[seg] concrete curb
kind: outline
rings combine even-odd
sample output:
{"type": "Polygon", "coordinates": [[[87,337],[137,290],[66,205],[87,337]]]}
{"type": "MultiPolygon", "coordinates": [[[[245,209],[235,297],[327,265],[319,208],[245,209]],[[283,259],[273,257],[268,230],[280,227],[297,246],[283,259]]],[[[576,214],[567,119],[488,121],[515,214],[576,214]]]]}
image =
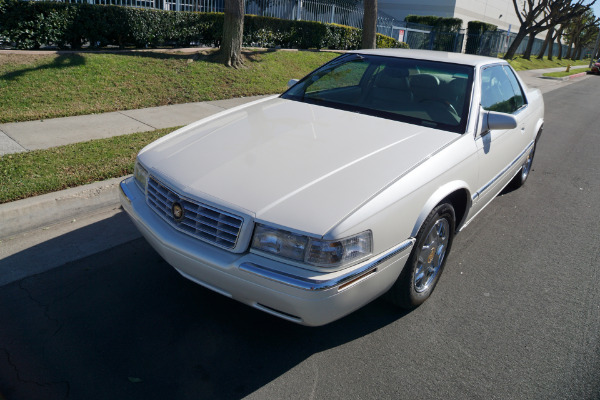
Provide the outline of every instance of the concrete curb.
{"type": "Polygon", "coordinates": [[[119,202],[119,183],[126,177],[121,177],[64,190],[8,203],[0,204],[0,239],[10,237],[22,233],[61,222],[75,219],[80,216],[101,209],[118,206],[119,202]]]}
{"type": "Polygon", "coordinates": [[[585,76],[587,75],[587,71],[584,72],[583,72],[576,74],[570,75],[567,80],[568,80],[580,77],[585,76]]]}
{"type": "Polygon", "coordinates": [[[563,77],[554,77],[542,76],[543,79],[557,80],[562,81],[567,81],[576,78],[582,77],[587,75],[587,71],[586,71],[563,77]]]}

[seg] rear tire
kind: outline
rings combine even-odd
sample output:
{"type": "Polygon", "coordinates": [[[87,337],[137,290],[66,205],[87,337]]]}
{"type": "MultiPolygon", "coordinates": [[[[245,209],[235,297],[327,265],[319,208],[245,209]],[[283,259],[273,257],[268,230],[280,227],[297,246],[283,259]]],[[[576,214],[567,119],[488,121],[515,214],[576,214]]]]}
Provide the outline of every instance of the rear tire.
{"type": "Polygon", "coordinates": [[[524,185],[532,170],[532,165],[538,141],[540,137],[543,130],[543,125],[539,130],[537,134],[532,148],[529,153],[527,158],[521,168],[517,174],[510,183],[513,190],[519,188],[524,185]]]}
{"type": "Polygon", "coordinates": [[[416,241],[408,260],[402,272],[392,287],[386,294],[387,299],[397,306],[407,309],[416,308],[428,299],[432,293],[442,273],[453,242],[455,227],[455,213],[453,207],[447,203],[436,206],[428,216],[420,228],[416,241]]]}
{"type": "Polygon", "coordinates": [[[513,186],[515,189],[520,187],[524,185],[532,169],[532,164],[535,153],[536,143],[534,144],[521,168],[513,180],[513,186]]]}

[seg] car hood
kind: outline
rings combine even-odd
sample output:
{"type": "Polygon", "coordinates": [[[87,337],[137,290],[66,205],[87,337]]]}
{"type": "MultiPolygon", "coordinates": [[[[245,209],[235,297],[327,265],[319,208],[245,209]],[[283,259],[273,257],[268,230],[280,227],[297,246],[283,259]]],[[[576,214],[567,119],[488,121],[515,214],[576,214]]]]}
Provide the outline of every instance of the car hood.
{"type": "Polygon", "coordinates": [[[205,200],[210,204],[244,212],[261,221],[307,233],[324,235],[334,226],[380,191],[437,150],[459,136],[458,134],[345,111],[273,97],[191,125],[171,134],[148,146],[140,153],[139,159],[153,174],[176,190],[189,197],[205,200]]]}

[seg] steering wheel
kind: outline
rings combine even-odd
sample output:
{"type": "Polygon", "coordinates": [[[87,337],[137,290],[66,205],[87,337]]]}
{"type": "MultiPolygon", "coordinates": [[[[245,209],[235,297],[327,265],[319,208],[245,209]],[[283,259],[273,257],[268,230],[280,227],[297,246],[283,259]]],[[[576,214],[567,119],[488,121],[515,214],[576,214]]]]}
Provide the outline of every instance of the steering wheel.
{"type": "Polygon", "coordinates": [[[420,100],[421,103],[426,102],[434,102],[443,105],[448,113],[452,115],[458,122],[460,119],[460,117],[457,112],[454,106],[449,102],[443,99],[439,98],[427,98],[420,100]]]}

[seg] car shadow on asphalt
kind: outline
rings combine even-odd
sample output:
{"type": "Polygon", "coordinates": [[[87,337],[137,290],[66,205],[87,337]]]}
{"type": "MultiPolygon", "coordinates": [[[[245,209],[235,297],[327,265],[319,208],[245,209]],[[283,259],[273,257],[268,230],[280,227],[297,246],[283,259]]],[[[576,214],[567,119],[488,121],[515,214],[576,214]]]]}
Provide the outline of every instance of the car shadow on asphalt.
{"type": "MultiPolygon", "coordinates": [[[[398,320],[407,314],[379,299],[342,319],[322,327],[310,328],[284,321],[213,292],[184,279],[172,268],[142,239],[137,239],[111,249],[40,274],[3,286],[0,292],[0,376],[0,392],[8,398],[121,398],[136,399],[159,398],[240,398],[252,393],[286,373],[313,355],[358,339],[398,320]]],[[[74,238],[83,233],[75,231],[69,234],[74,238]]]]}

